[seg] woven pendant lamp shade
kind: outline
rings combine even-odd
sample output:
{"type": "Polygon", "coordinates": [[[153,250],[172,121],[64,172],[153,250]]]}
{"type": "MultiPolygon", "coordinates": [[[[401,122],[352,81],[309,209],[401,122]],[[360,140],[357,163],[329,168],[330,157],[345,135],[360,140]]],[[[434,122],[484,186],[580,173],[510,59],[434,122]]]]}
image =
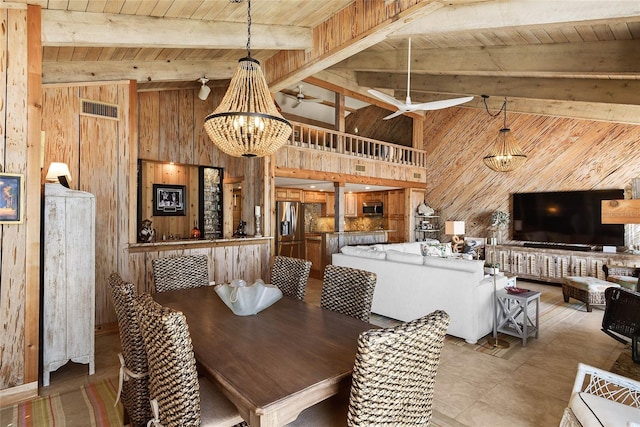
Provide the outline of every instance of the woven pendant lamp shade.
{"type": "Polygon", "coordinates": [[[272,98],[265,79],[258,61],[250,57],[246,57],[239,60],[238,66],[231,80],[229,88],[221,102],[214,112],[208,115],[205,120],[204,127],[212,142],[225,153],[235,157],[261,157],[271,155],[284,145],[291,134],[292,128],[291,124],[280,115],[272,98]]]}
{"type": "Polygon", "coordinates": [[[498,172],[507,172],[518,168],[526,161],[527,157],[521,149],[512,134],[508,128],[502,128],[495,140],[492,152],[483,158],[484,164],[491,169],[498,172]]]}

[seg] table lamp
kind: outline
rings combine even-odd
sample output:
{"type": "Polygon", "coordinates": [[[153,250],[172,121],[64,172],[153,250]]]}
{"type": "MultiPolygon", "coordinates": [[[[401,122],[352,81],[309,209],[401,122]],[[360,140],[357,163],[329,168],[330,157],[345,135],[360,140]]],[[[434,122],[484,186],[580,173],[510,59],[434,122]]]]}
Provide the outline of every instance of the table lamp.
{"type": "Polygon", "coordinates": [[[464,235],[465,231],[465,221],[445,221],[445,234],[452,235],[452,253],[460,252],[463,247],[464,239],[458,236],[460,235],[464,235]]]}
{"type": "Polygon", "coordinates": [[[70,171],[66,163],[56,162],[52,162],[49,167],[45,180],[49,182],[55,183],[59,183],[63,185],[68,188],[70,188],[71,180],[71,176],[70,171]]]}

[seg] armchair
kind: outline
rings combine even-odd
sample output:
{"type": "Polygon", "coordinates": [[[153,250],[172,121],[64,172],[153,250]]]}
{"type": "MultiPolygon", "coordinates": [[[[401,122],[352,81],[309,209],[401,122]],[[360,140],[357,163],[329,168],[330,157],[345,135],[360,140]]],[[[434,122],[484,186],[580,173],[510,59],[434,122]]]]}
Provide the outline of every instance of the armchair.
{"type": "Polygon", "coordinates": [[[560,427],[597,425],[606,426],[629,426],[640,422],[640,382],[588,365],[579,363],[577,372],[569,403],[560,422],[560,427]]]}
{"type": "Polygon", "coordinates": [[[605,311],[602,322],[602,331],[624,344],[632,341],[632,358],[634,362],[640,363],[640,358],[638,344],[638,340],[640,340],[640,293],[629,290],[623,287],[610,287],[605,290],[605,298],[606,304],[605,311]]]}

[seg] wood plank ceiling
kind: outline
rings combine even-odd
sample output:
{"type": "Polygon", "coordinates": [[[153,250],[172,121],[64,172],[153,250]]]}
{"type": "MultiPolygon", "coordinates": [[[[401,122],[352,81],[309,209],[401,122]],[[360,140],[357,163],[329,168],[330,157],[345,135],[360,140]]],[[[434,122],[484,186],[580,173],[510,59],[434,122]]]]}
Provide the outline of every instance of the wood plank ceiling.
{"type": "MultiPolygon", "coordinates": [[[[403,101],[406,96],[407,38],[412,38],[411,97],[414,103],[472,94],[476,98],[464,107],[484,108],[480,95],[489,95],[492,108],[501,106],[502,97],[508,97],[510,111],[640,124],[640,2],[629,0],[448,0],[252,0],[251,55],[262,62],[272,91],[287,89],[306,79],[341,93],[384,107],[392,108],[369,96],[366,89],[378,88],[403,101]]],[[[141,91],[196,86],[198,78],[206,74],[210,86],[227,84],[239,58],[246,56],[246,2],[223,0],[20,0],[16,3],[36,3],[43,7],[43,82],[50,83],[136,79],[141,91]]]]}

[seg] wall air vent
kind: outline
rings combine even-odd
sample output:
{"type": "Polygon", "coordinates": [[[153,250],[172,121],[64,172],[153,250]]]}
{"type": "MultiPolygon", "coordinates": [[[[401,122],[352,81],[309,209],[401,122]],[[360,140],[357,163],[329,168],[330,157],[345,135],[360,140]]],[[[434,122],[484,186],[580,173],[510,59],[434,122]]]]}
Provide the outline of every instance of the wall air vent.
{"type": "Polygon", "coordinates": [[[356,164],[355,167],[355,171],[358,172],[362,172],[362,173],[366,172],[366,166],[361,164],[356,164]]]}
{"type": "Polygon", "coordinates": [[[422,174],[419,172],[414,172],[413,174],[413,178],[416,179],[420,179],[422,178],[422,174]]]}
{"type": "Polygon", "coordinates": [[[100,117],[117,120],[119,119],[118,114],[118,106],[116,105],[104,103],[84,99],[80,99],[81,104],[80,115],[100,117]]]}

